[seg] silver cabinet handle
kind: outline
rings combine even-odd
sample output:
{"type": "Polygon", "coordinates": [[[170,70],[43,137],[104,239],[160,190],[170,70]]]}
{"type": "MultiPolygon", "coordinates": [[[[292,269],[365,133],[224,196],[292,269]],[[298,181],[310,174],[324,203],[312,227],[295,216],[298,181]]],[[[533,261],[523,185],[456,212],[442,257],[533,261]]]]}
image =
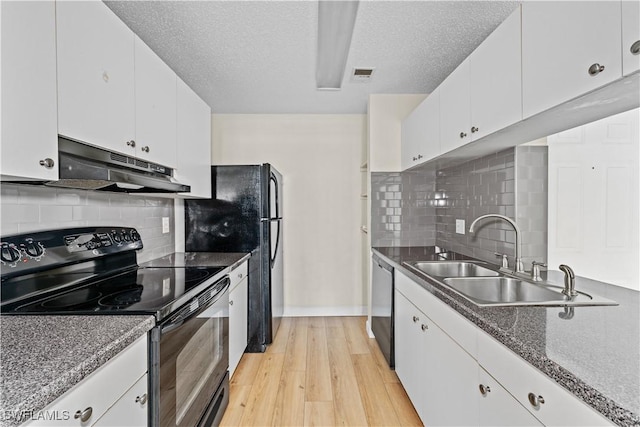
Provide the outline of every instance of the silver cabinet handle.
{"type": "Polygon", "coordinates": [[[414,156],[413,159],[413,161],[417,161],[417,157],[414,156]]]}
{"type": "Polygon", "coordinates": [[[479,386],[479,390],[482,395],[485,396],[491,391],[490,387],[488,385],[480,384],[479,386]]]}
{"type": "Polygon", "coordinates": [[[147,395],[146,393],[140,396],[137,396],[135,400],[136,403],[140,403],[141,405],[145,405],[147,401],[147,395]]]}
{"type": "Polygon", "coordinates": [[[420,153],[417,157],[418,159],[422,159],[423,157],[420,153]]]}
{"type": "Polygon", "coordinates": [[[131,140],[126,142],[126,145],[131,147],[134,148],[136,144],[134,140],[131,140]]]}
{"type": "Polygon", "coordinates": [[[468,134],[464,132],[460,132],[460,137],[461,139],[466,137],[467,135],[468,134]]]}
{"type": "Polygon", "coordinates": [[[479,130],[479,128],[474,126],[471,128],[471,132],[474,133],[478,132],[479,130]]]}
{"type": "Polygon", "coordinates": [[[44,167],[48,169],[50,169],[54,167],[55,163],[53,159],[49,158],[45,158],[45,159],[39,161],[39,164],[44,167]]]}
{"type": "Polygon", "coordinates": [[[639,55],[640,53],[640,39],[632,44],[630,48],[630,52],[634,55],[639,55]]]}
{"type": "Polygon", "coordinates": [[[412,319],[414,323],[418,322],[419,320],[420,319],[416,316],[412,316],[414,317],[412,319]]]}
{"type": "Polygon", "coordinates": [[[143,146],[141,149],[141,151],[148,153],[149,153],[150,149],[149,146],[143,146]]]}
{"type": "Polygon", "coordinates": [[[233,300],[230,300],[229,304],[232,305],[233,305],[233,300]]]}
{"type": "Polygon", "coordinates": [[[545,401],[543,397],[539,395],[535,395],[534,393],[529,393],[528,395],[528,399],[531,405],[535,408],[540,408],[540,405],[545,403],[545,401]]]}
{"type": "Polygon", "coordinates": [[[242,279],[243,275],[242,273],[239,273],[238,276],[239,279],[242,279]]]}
{"type": "Polygon", "coordinates": [[[601,65],[597,63],[594,63],[589,67],[588,72],[590,75],[594,76],[600,73],[600,72],[604,71],[605,68],[604,65],[601,65]]]}
{"type": "Polygon", "coordinates": [[[427,330],[428,329],[428,325],[426,324],[421,324],[421,328],[423,332],[427,330]]]}
{"type": "Polygon", "coordinates": [[[93,409],[91,408],[93,407],[89,407],[82,411],[78,410],[74,415],[74,419],[80,419],[81,422],[85,422],[89,420],[91,418],[93,409]]]}

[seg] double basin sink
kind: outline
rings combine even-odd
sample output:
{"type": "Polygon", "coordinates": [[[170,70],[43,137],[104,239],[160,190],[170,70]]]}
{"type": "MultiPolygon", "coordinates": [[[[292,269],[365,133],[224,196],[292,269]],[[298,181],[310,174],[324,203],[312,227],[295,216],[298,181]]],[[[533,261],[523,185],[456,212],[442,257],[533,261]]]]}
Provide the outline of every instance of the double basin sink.
{"type": "Polygon", "coordinates": [[[492,269],[488,264],[474,261],[415,261],[402,263],[420,275],[425,275],[465,298],[478,306],[564,306],[617,305],[615,301],[578,291],[578,295],[570,298],[562,293],[563,287],[543,282],[533,282],[492,269]]]}

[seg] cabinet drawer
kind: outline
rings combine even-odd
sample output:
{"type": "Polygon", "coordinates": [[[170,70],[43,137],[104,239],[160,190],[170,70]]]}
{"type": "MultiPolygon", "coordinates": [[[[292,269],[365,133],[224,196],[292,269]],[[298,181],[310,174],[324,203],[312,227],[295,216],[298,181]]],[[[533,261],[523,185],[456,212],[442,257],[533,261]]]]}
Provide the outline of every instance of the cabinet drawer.
{"type": "Polygon", "coordinates": [[[473,357],[476,358],[477,350],[477,328],[470,322],[428,291],[396,269],[395,272],[395,287],[402,293],[417,307],[421,310],[446,333],[473,357]]]}
{"type": "Polygon", "coordinates": [[[148,375],[145,374],[112,406],[106,412],[94,425],[94,427],[116,427],[120,426],[137,427],[146,427],[148,423],[148,375]]]}
{"type": "Polygon", "coordinates": [[[248,276],[248,263],[249,262],[245,261],[235,268],[229,273],[230,281],[230,290],[232,291],[242,280],[248,276]]]}
{"type": "Polygon", "coordinates": [[[593,426],[613,425],[610,421],[544,374],[525,361],[486,333],[478,331],[478,362],[518,400],[528,410],[545,425],[570,425],[593,426]],[[541,396],[545,402],[536,406],[532,405],[528,399],[531,392],[535,398],[541,396]]]}
{"type": "Polygon", "coordinates": [[[61,396],[40,412],[63,414],[68,414],[70,419],[61,415],[59,420],[37,420],[27,424],[29,426],[85,426],[94,424],[138,379],[146,373],[148,356],[147,347],[147,338],[145,334],[90,375],[61,396]],[[74,418],[76,411],[84,411],[91,407],[91,416],[84,422],[74,418]]]}

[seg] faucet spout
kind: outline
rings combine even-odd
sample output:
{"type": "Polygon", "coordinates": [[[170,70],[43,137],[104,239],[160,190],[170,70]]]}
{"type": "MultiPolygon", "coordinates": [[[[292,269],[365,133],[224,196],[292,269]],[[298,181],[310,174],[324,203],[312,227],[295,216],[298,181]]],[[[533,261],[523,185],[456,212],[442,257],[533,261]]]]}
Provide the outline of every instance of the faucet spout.
{"type": "Polygon", "coordinates": [[[472,222],[469,228],[469,233],[474,233],[474,229],[477,223],[482,220],[489,218],[494,218],[503,220],[510,224],[514,228],[515,234],[515,266],[514,270],[516,273],[520,273],[524,272],[524,266],[521,257],[521,233],[519,228],[517,224],[510,218],[502,215],[496,214],[487,214],[478,217],[472,222]]]}

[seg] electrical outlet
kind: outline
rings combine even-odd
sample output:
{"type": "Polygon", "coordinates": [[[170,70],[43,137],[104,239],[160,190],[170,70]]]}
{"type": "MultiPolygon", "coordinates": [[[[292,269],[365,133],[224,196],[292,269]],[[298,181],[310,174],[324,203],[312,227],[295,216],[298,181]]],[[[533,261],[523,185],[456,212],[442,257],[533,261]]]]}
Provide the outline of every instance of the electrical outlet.
{"type": "Polygon", "coordinates": [[[456,233],[461,234],[465,234],[465,220],[461,219],[456,219],[456,233]]]}
{"type": "Polygon", "coordinates": [[[162,217],[162,233],[165,234],[170,232],[170,218],[168,217],[162,217]]]}

